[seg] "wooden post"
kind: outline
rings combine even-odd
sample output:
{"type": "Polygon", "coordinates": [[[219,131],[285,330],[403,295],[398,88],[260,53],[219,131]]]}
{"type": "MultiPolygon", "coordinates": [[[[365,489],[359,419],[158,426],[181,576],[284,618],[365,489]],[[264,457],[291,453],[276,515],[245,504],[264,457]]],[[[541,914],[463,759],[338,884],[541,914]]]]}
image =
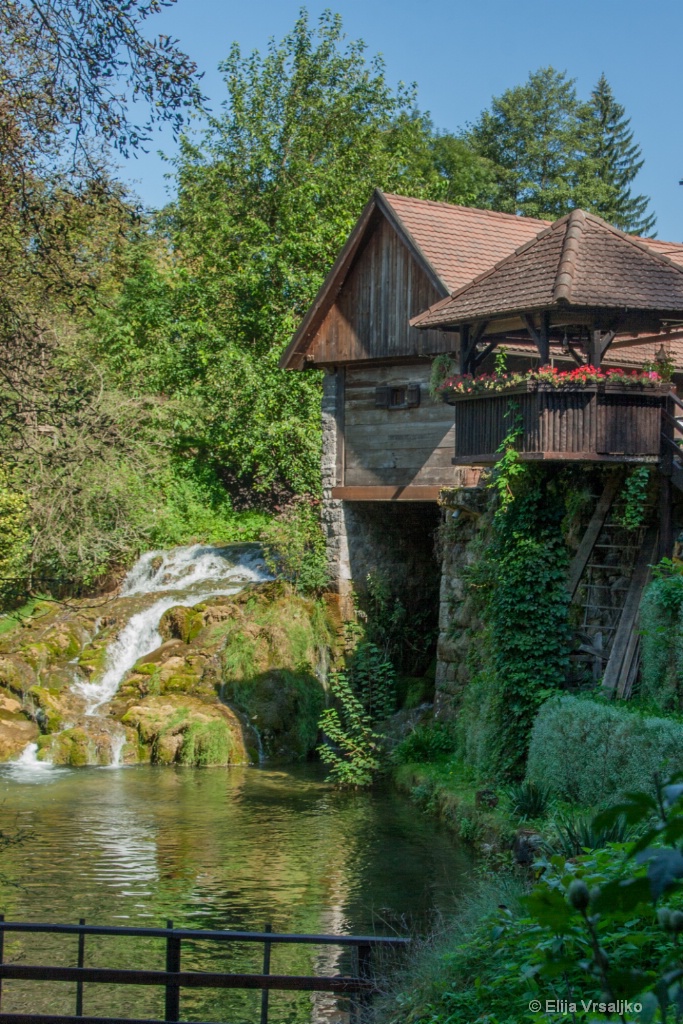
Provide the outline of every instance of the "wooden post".
{"type": "MultiPolygon", "coordinates": [[[[77,982],[76,993],[76,1016],[83,1016],[83,981],[79,979],[77,982]]],[[[83,932],[79,932],[78,939],[78,954],[77,965],[80,969],[84,967],[84,948],[85,936],[83,932]]],[[[82,918],[78,920],[81,926],[85,925],[85,919],[82,918]]]]}
{"type": "Polygon", "coordinates": [[[336,432],[336,471],[335,476],[336,486],[345,486],[345,391],[345,377],[346,373],[344,365],[336,368],[335,418],[336,432]]]}
{"type": "Polygon", "coordinates": [[[548,365],[550,360],[549,337],[549,312],[546,311],[541,314],[541,321],[538,339],[538,343],[541,365],[548,365]]]}
{"type": "MultiPolygon", "coordinates": [[[[180,1018],[180,992],[178,983],[167,979],[165,997],[165,1022],[178,1022],[180,1018]]],[[[168,934],[166,952],[166,973],[176,973],[180,972],[181,950],[181,939],[168,934]]],[[[167,929],[172,932],[173,926],[173,920],[167,920],[167,929]]]]}
{"type": "Polygon", "coordinates": [[[468,371],[469,337],[469,333],[470,329],[468,324],[463,324],[460,331],[460,355],[459,359],[460,363],[460,374],[466,374],[468,371]]]}
{"type": "MultiPolygon", "coordinates": [[[[269,989],[263,988],[261,996],[261,1013],[260,1024],[268,1024],[269,1000],[269,989]]],[[[263,975],[268,976],[270,973],[271,943],[265,940],[264,945],[263,968],[263,975]]],[[[268,933],[272,932],[272,924],[266,924],[264,930],[268,933]]]]}

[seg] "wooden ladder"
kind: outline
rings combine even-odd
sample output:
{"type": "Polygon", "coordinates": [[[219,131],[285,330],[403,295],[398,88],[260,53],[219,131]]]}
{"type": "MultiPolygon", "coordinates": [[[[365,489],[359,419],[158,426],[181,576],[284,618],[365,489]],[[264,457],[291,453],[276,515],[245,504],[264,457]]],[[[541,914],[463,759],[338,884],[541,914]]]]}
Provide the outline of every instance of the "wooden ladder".
{"type": "Polygon", "coordinates": [[[608,480],[570,568],[568,584],[574,612],[578,642],[572,656],[573,667],[583,671],[583,678],[575,681],[586,683],[587,668],[593,686],[601,684],[607,693],[628,697],[638,669],[639,652],[637,617],[641,594],[649,576],[649,567],[656,555],[657,531],[655,527],[642,527],[636,531],[628,531],[616,521],[613,514],[613,505],[623,479],[619,473],[608,480]]]}

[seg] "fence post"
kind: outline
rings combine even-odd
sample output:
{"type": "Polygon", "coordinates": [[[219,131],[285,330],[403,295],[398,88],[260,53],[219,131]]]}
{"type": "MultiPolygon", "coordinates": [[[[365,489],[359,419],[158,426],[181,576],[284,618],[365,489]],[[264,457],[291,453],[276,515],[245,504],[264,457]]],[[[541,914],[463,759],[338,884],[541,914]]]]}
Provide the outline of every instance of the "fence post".
{"type": "MultiPolygon", "coordinates": [[[[0,927],[0,1006],[1,1009],[2,997],[2,967],[4,960],[4,934],[5,936],[4,928],[0,927]]],[[[5,918],[4,913],[0,913],[0,926],[4,923],[5,918]]]]}
{"type": "MultiPolygon", "coordinates": [[[[358,945],[358,975],[361,980],[366,981],[371,981],[371,961],[372,953],[371,946],[367,944],[358,945]]],[[[365,989],[360,992],[359,997],[360,1015],[359,1013],[360,1024],[366,1024],[368,1017],[367,1011],[371,1001],[371,993],[365,989]]]]}
{"type": "MultiPolygon", "coordinates": [[[[165,996],[165,1022],[178,1022],[180,1018],[180,989],[177,981],[170,981],[167,978],[165,996]]],[[[180,971],[181,951],[181,939],[168,934],[166,948],[166,973],[176,973],[180,971]]],[[[173,930],[173,920],[167,920],[167,929],[173,930]]]]}
{"type": "MultiPolygon", "coordinates": [[[[83,981],[79,979],[77,982],[76,995],[76,1016],[83,1016],[83,981]]],[[[79,932],[78,939],[78,956],[77,965],[80,969],[84,967],[84,948],[85,936],[83,932],[79,932]]],[[[85,919],[79,919],[79,925],[85,925],[85,919]]]]}
{"type": "MultiPolygon", "coordinates": [[[[263,988],[261,998],[261,1013],[260,1024],[268,1024],[269,1002],[269,989],[263,988]]],[[[263,975],[270,975],[271,942],[265,940],[264,945],[263,968],[263,975]]],[[[272,924],[266,924],[264,930],[268,933],[272,932],[272,924]]]]}

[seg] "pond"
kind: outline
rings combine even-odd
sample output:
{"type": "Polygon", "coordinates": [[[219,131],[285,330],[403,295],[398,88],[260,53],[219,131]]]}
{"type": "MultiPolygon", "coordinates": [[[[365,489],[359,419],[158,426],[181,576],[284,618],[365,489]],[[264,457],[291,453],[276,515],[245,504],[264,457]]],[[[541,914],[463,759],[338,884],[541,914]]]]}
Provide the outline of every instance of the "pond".
{"type": "MultiPolygon", "coordinates": [[[[451,915],[471,879],[472,860],[443,829],[393,790],[343,794],[326,784],[321,767],[211,769],[149,766],[69,769],[27,764],[0,767],[0,800],[3,830],[26,829],[26,840],[0,856],[0,910],[11,920],[132,925],[163,926],[168,918],[178,927],[259,930],[268,922],[276,932],[370,934],[402,934],[427,931],[436,915],[451,915]]],[[[256,1024],[260,993],[182,990],[181,1019],[256,1024]]],[[[85,1014],[163,1017],[163,994],[157,988],[96,986],[85,986],[85,1014]]],[[[7,981],[3,985],[2,1009],[6,1012],[74,1013],[74,984],[7,981]]],[[[87,938],[86,966],[163,968],[163,941],[87,938]]],[[[330,996],[272,993],[270,1024],[311,1024],[348,1019],[330,996]]],[[[261,947],[183,944],[183,969],[260,971],[261,947]]],[[[352,969],[336,948],[275,946],[271,968],[273,973],[330,974],[352,969]]],[[[76,964],[76,938],[12,935],[6,941],[5,957],[25,963],[76,964]]]]}

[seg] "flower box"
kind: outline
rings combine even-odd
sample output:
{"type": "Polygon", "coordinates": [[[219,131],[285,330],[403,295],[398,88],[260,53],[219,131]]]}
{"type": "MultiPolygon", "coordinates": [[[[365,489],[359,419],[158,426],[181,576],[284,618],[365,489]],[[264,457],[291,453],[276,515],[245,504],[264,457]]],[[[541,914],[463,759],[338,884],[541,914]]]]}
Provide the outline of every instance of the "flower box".
{"type": "Polygon", "coordinates": [[[661,411],[670,386],[659,381],[627,384],[611,380],[558,386],[532,379],[505,390],[451,395],[447,400],[455,408],[455,464],[491,464],[499,457],[498,449],[516,422],[521,429],[515,443],[523,460],[631,462],[656,462],[660,456],[661,434],[661,411]]]}

